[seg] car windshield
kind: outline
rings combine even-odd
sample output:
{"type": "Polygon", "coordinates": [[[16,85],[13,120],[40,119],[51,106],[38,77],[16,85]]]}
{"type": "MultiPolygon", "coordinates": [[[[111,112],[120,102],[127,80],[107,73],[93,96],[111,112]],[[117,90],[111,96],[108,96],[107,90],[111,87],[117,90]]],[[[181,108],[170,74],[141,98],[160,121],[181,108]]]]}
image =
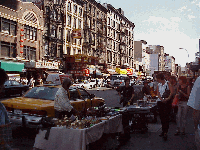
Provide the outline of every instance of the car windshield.
{"type": "Polygon", "coordinates": [[[24,97],[31,98],[42,99],[49,100],[53,100],[55,99],[55,95],[57,91],[59,88],[51,87],[35,87],[32,89],[27,93],[26,93],[24,97]]]}

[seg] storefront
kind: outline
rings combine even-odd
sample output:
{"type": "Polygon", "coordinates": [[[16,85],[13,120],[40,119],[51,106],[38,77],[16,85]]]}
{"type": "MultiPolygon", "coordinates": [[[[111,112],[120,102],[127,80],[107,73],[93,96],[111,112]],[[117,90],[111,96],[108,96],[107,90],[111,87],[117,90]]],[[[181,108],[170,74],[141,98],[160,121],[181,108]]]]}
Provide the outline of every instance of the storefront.
{"type": "Polygon", "coordinates": [[[58,73],[59,69],[60,62],[56,61],[50,61],[44,60],[42,61],[35,61],[37,62],[33,61],[32,62],[30,61],[25,63],[26,75],[26,76],[29,81],[32,76],[35,80],[36,81],[36,85],[38,84],[37,81],[37,79],[41,78],[44,81],[42,82],[46,81],[47,74],[49,74],[46,72],[50,70],[55,72],[57,71],[58,73]]]}

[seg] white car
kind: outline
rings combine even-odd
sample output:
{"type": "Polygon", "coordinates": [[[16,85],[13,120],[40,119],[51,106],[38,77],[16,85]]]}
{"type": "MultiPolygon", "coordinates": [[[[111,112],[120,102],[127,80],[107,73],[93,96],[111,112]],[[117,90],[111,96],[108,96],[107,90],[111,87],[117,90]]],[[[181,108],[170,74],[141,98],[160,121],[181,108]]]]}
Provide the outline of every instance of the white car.
{"type": "Polygon", "coordinates": [[[86,80],[83,81],[78,83],[74,83],[73,86],[78,87],[80,87],[88,89],[92,88],[93,86],[94,85],[90,84],[90,82],[86,80]]]}
{"type": "Polygon", "coordinates": [[[86,89],[91,89],[92,87],[92,85],[89,81],[85,80],[83,85],[81,87],[85,88],[86,89]]]}
{"type": "Polygon", "coordinates": [[[95,88],[96,86],[96,79],[91,79],[90,82],[90,86],[91,84],[92,88],[95,88]]]}

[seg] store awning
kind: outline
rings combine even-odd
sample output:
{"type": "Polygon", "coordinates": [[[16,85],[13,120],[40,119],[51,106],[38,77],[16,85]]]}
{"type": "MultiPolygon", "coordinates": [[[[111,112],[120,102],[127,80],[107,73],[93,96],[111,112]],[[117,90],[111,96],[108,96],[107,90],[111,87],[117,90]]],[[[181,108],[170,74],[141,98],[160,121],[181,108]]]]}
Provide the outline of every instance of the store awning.
{"type": "Polygon", "coordinates": [[[9,61],[0,61],[0,68],[4,69],[6,71],[15,71],[22,72],[22,69],[24,69],[24,63],[21,63],[9,61]]]}

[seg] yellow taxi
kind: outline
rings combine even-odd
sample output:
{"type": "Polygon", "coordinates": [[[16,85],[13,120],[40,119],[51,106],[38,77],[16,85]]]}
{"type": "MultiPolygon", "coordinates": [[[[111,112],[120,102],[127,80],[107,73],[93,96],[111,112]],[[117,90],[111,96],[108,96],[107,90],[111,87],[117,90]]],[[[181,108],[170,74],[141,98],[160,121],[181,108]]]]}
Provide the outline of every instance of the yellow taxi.
{"type": "MultiPolygon", "coordinates": [[[[1,101],[7,109],[11,122],[16,124],[20,124],[24,126],[33,125],[37,125],[41,124],[41,121],[43,117],[55,117],[54,102],[55,95],[57,91],[61,86],[62,85],[58,85],[48,84],[49,85],[38,86],[31,89],[22,97],[18,97],[5,100],[1,101]]],[[[90,93],[86,90],[84,88],[71,86],[69,89],[69,98],[72,105],[76,110],[81,111],[88,108],[101,106],[105,104],[105,102],[103,98],[95,97],[95,95],[90,93]]]]}

